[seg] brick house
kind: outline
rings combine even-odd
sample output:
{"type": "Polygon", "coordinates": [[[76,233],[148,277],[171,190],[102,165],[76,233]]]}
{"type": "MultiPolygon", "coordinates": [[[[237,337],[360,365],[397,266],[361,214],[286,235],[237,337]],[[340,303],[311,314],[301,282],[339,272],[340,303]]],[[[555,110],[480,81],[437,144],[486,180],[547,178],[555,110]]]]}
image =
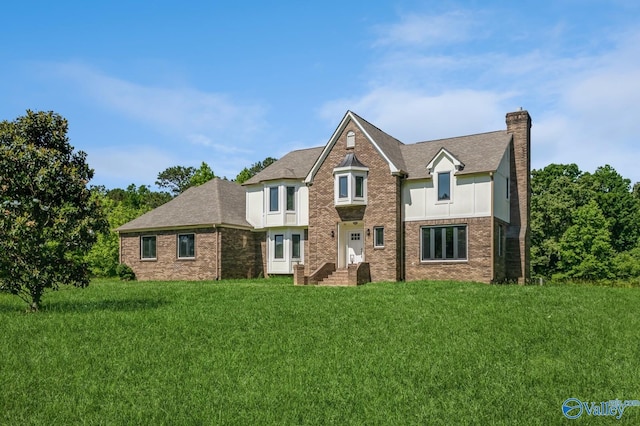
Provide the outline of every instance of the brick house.
{"type": "MultiPolygon", "coordinates": [[[[293,274],[295,284],[358,284],[371,281],[391,281],[425,279],[448,279],[485,282],[515,281],[524,283],[529,277],[530,137],[531,119],[526,110],[506,114],[506,130],[405,145],[349,110],[325,146],[290,152],[240,186],[245,198],[244,215],[230,228],[253,235],[253,275],[293,274]]],[[[123,234],[123,227],[119,228],[121,239],[130,238],[128,251],[122,251],[121,261],[143,265],[143,232],[123,234]]],[[[225,247],[218,246],[217,259],[225,257],[225,247]]],[[[185,271],[185,278],[202,278],[206,276],[192,275],[185,271]]],[[[174,232],[175,245],[181,239],[174,232]]],[[[154,221],[150,218],[145,223],[150,227],[154,221]]],[[[226,204],[217,210],[232,208],[226,204]]],[[[240,275],[250,275],[243,268],[240,275]]],[[[207,248],[198,249],[202,256],[207,248]]],[[[220,273],[207,276],[225,277],[220,273]]]]}
{"type": "Polygon", "coordinates": [[[120,262],[130,266],[139,280],[213,280],[231,278],[252,278],[258,276],[264,269],[261,243],[264,239],[264,233],[255,231],[245,219],[245,190],[235,183],[216,178],[200,186],[190,188],[172,200],[116,229],[120,237],[120,262]]]}

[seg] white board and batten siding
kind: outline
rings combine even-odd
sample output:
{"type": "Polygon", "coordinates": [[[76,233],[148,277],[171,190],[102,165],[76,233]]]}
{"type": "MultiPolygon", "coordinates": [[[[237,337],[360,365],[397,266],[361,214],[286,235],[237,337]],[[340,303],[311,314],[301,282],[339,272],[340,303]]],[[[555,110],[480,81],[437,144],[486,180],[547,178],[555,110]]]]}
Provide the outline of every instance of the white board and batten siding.
{"type": "Polygon", "coordinates": [[[246,191],[246,209],[247,221],[257,229],[288,226],[308,226],[309,209],[308,194],[308,189],[302,182],[280,181],[274,181],[263,184],[247,186],[246,191]],[[294,204],[294,210],[287,210],[286,205],[287,187],[295,187],[294,204]],[[278,196],[278,206],[277,210],[271,211],[269,205],[271,188],[277,188],[278,196]]]}
{"type": "Polygon", "coordinates": [[[487,217],[492,215],[492,179],[495,180],[494,187],[493,213],[497,217],[508,222],[509,218],[509,201],[506,197],[506,179],[509,169],[508,151],[506,153],[493,177],[488,173],[468,175],[461,174],[457,176],[453,164],[448,158],[444,157],[437,163],[432,171],[432,178],[428,179],[412,180],[405,181],[402,188],[403,216],[403,221],[417,221],[460,218],[487,217]],[[438,200],[437,181],[439,172],[446,172],[451,171],[451,194],[449,200],[438,200]]]}

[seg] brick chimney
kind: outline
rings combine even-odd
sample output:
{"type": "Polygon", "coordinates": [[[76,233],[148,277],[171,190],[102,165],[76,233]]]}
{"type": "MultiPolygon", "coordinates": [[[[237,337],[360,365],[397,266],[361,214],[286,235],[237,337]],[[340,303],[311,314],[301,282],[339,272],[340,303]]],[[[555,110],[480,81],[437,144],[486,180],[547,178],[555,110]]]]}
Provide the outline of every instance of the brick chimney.
{"type": "Polygon", "coordinates": [[[512,135],[511,156],[510,199],[511,203],[510,212],[510,224],[507,231],[506,251],[507,257],[507,278],[516,281],[521,284],[527,283],[530,278],[530,200],[531,193],[530,178],[531,173],[530,140],[530,131],[532,123],[529,113],[521,108],[519,111],[507,113],[506,118],[507,132],[512,135]]]}

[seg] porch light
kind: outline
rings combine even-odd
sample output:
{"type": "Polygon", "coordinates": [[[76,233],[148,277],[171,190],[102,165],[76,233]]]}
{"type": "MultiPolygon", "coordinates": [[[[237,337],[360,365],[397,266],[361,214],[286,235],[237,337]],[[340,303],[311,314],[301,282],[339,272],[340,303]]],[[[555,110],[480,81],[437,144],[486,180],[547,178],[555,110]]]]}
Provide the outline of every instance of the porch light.
{"type": "Polygon", "coordinates": [[[334,230],[331,230],[331,234],[330,232],[331,238],[334,238],[335,234],[334,235],[334,230]]]}

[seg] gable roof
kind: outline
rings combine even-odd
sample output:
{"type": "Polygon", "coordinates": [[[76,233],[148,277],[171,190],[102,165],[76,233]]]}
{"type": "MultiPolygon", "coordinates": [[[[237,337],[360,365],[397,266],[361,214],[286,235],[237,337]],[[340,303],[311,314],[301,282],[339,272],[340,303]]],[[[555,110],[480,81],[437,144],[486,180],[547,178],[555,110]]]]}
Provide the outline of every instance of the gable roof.
{"type": "Polygon", "coordinates": [[[308,174],[305,179],[305,183],[311,183],[316,173],[337,141],[338,137],[350,121],[355,123],[378,152],[387,162],[391,173],[404,173],[404,161],[400,149],[402,142],[384,132],[359,116],[351,111],[347,111],[343,118],[319,156],[312,166],[308,174]]]}
{"type": "Polygon", "coordinates": [[[203,226],[223,225],[252,228],[246,220],[246,213],[245,190],[237,183],[215,178],[199,186],[192,187],[168,202],[123,225],[115,230],[119,232],[203,226]]]}
{"type": "Polygon", "coordinates": [[[316,147],[292,151],[287,154],[243,183],[245,185],[256,184],[265,181],[280,179],[292,179],[301,180],[306,177],[310,169],[322,151],[324,147],[316,147]]]}
{"type": "Polygon", "coordinates": [[[507,148],[512,139],[512,135],[504,130],[492,132],[445,139],[415,143],[401,146],[402,152],[405,162],[409,179],[431,178],[426,166],[443,148],[464,164],[464,169],[457,171],[456,175],[490,172],[497,170],[507,148]]]}
{"type": "Polygon", "coordinates": [[[435,157],[443,149],[464,164],[464,168],[456,172],[456,175],[493,172],[497,169],[513,136],[505,130],[477,134],[443,139],[406,144],[391,136],[351,111],[347,112],[326,146],[292,151],[247,181],[243,185],[254,184],[266,181],[281,179],[293,179],[311,182],[315,173],[326,157],[349,120],[353,120],[386,160],[389,164],[391,173],[405,174],[408,179],[428,179],[432,177],[426,167],[435,157]]]}
{"type": "Polygon", "coordinates": [[[371,138],[387,160],[389,162],[394,166],[396,170],[392,168],[392,172],[399,172],[406,171],[405,162],[402,153],[402,148],[404,145],[402,142],[386,133],[366,120],[354,113],[350,112],[365,133],[371,138]]]}

